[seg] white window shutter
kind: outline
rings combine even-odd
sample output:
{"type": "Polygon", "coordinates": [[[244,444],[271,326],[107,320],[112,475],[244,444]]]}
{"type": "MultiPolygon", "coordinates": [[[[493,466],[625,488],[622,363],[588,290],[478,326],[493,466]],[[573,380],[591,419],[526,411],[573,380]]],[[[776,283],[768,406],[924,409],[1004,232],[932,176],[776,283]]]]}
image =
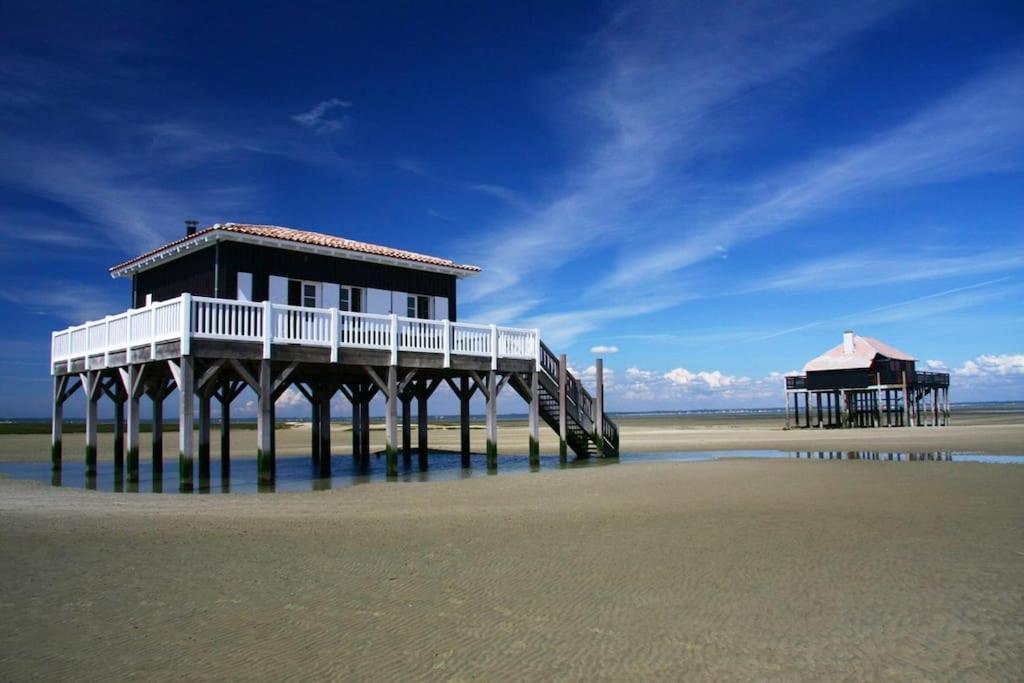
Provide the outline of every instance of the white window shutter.
{"type": "Polygon", "coordinates": [[[269,288],[268,292],[271,303],[278,304],[288,304],[288,278],[277,276],[269,276],[269,288]]]}
{"type": "Polygon", "coordinates": [[[320,306],[324,308],[337,308],[339,304],[340,292],[340,287],[338,284],[326,282],[322,284],[321,293],[321,301],[320,306]]]}
{"type": "Polygon", "coordinates": [[[433,318],[437,320],[442,320],[449,319],[448,297],[435,296],[433,302],[433,318]]]}
{"type": "Polygon", "coordinates": [[[252,273],[240,272],[237,275],[237,300],[248,302],[252,301],[252,273]]]}
{"type": "Polygon", "coordinates": [[[392,296],[390,291],[371,288],[365,289],[366,295],[365,303],[366,305],[365,312],[375,314],[387,314],[391,312],[392,296]]]}

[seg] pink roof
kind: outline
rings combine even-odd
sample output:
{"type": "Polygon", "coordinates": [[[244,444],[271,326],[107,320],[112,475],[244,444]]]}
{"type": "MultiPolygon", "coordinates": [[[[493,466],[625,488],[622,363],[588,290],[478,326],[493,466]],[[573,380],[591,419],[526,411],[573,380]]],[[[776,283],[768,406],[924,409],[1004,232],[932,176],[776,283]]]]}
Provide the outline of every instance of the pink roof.
{"type": "Polygon", "coordinates": [[[473,265],[459,264],[451,260],[404,250],[352,240],[328,234],[269,225],[224,223],[214,225],[150,251],[110,268],[111,273],[116,276],[123,270],[158,255],[163,251],[185,246],[192,246],[190,242],[197,243],[215,232],[228,233],[280,240],[284,241],[390,258],[431,266],[454,269],[469,274],[479,273],[480,268],[473,265]]]}
{"type": "Polygon", "coordinates": [[[840,344],[807,363],[803,368],[804,372],[831,370],[857,369],[870,368],[876,356],[880,355],[889,359],[909,361],[915,361],[916,359],[902,351],[876,339],[857,335],[853,335],[853,352],[849,354],[845,353],[844,344],[840,344]]]}

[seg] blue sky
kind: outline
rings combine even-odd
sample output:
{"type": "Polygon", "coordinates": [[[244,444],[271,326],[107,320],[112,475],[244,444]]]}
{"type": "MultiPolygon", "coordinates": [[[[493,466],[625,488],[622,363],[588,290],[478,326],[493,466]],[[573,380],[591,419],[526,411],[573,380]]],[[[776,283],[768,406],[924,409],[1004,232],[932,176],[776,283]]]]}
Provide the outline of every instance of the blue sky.
{"type": "Polygon", "coordinates": [[[319,230],[478,263],[486,272],[460,288],[460,319],[535,326],[585,374],[596,353],[606,357],[610,408],[624,410],[780,405],[779,376],[835,344],[847,326],[954,372],[953,400],[1024,399],[1024,8],[1020,2],[690,3],[535,3],[469,7],[463,4],[307,5],[300,11],[267,3],[4,4],[0,26],[0,346],[0,415],[47,415],[49,331],[127,307],[128,283],[108,279],[106,267],[182,234],[182,219],[271,223],[319,230]]]}

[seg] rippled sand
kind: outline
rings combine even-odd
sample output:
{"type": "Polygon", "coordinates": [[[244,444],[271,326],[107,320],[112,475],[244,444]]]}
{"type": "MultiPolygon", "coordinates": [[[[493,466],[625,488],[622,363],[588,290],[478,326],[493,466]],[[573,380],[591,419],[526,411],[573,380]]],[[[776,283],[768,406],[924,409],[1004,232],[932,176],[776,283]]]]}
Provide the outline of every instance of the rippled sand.
{"type": "Polygon", "coordinates": [[[374,484],[322,493],[200,497],[118,495],[55,488],[0,479],[0,679],[207,678],[213,679],[532,680],[754,680],[1022,680],[1024,666],[1024,466],[934,462],[747,460],[679,464],[653,463],[413,484],[374,484]]]}

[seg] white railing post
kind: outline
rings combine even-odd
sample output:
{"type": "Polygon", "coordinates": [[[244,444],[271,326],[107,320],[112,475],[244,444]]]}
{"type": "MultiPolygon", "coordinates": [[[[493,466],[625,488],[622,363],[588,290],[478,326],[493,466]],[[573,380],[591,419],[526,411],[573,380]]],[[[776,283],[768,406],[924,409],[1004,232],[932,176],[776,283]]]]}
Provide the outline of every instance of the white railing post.
{"type": "Polygon", "coordinates": [[[443,367],[448,368],[451,366],[451,321],[446,318],[443,322],[443,343],[444,363],[443,367]]]}
{"type": "Polygon", "coordinates": [[[338,308],[330,307],[330,331],[329,335],[330,341],[330,362],[334,363],[338,362],[338,343],[339,313],[338,308]]]}
{"type": "Polygon", "coordinates": [[[126,315],[126,330],[125,353],[125,365],[130,365],[130,352],[132,344],[132,334],[133,320],[132,315],[135,309],[130,309],[126,315]]]}
{"type": "Polygon", "coordinates": [[[104,368],[109,366],[110,329],[110,315],[104,317],[104,344],[103,348],[104,368]]]}
{"type": "Polygon", "coordinates": [[[541,357],[541,344],[540,333],[538,328],[533,329],[535,353],[536,370],[538,371],[542,370],[541,357]]]}
{"type": "Polygon", "coordinates": [[[51,361],[50,365],[51,375],[55,375],[54,365],[55,359],[55,352],[57,332],[51,332],[51,361]]]}
{"type": "Polygon", "coordinates": [[[273,312],[271,300],[265,300],[263,303],[263,359],[271,359],[272,327],[272,318],[273,312]]]}
{"type": "Polygon", "coordinates": [[[151,360],[154,360],[156,355],[156,332],[157,328],[156,313],[157,315],[156,309],[152,302],[151,295],[147,295],[147,307],[150,313],[150,348],[151,360]]]}
{"type": "Polygon", "coordinates": [[[181,317],[180,355],[184,356],[190,355],[192,308],[192,303],[191,294],[186,292],[181,295],[180,302],[181,309],[180,313],[181,317]]]}
{"type": "Polygon", "coordinates": [[[496,324],[490,324],[491,338],[491,370],[497,370],[498,348],[498,332],[496,324]]]}
{"type": "Polygon", "coordinates": [[[390,324],[390,343],[391,357],[390,364],[397,367],[398,361],[398,318],[396,314],[392,313],[389,314],[390,324]]]}

